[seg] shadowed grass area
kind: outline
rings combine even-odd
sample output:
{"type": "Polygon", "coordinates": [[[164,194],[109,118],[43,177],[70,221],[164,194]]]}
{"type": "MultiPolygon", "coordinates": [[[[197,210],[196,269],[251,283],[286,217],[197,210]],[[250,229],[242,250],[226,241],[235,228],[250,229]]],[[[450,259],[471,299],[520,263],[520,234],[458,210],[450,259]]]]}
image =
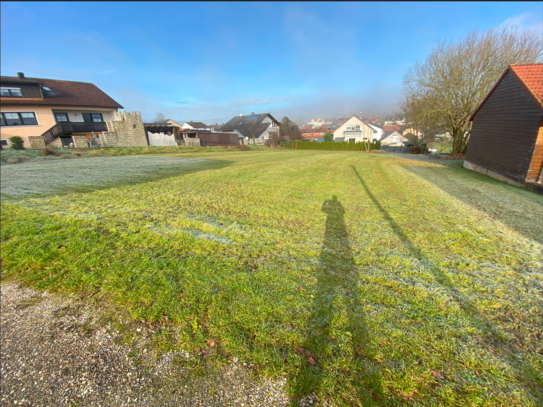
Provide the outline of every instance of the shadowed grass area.
{"type": "Polygon", "coordinates": [[[226,166],[206,167],[140,183],[34,199],[19,195],[19,201],[2,202],[2,276],[44,289],[68,292],[99,292],[135,319],[157,324],[156,346],[162,349],[189,349],[219,364],[237,357],[267,375],[286,375],[294,404],[306,396],[338,405],[497,405],[534,406],[543,403],[543,301],[542,242],[526,232],[533,217],[543,217],[543,197],[509,186],[489,188],[481,199],[484,213],[465,196],[470,190],[447,193],[452,182],[477,189],[485,183],[478,175],[459,168],[393,156],[348,152],[292,151],[206,152],[205,159],[229,162],[226,166]],[[517,216],[514,223],[491,214],[509,212],[500,201],[504,191],[512,198],[517,212],[530,211],[531,217],[517,216]],[[211,338],[217,346],[207,346],[211,338]]]}

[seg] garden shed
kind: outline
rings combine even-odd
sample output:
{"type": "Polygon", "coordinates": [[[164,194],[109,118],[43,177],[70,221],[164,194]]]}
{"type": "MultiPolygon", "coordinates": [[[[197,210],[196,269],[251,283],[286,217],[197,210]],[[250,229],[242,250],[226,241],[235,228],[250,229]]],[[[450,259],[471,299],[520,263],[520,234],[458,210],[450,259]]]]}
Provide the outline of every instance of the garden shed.
{"type": "Polygon", "coordinates": [[[543,162],[543,63],[510,65],[501,76],[483,101],[470,117],[472,124],[471,134],[465,158],[464,167],[512,184],[520,186],[529,183],[541,183],[543,162]]]}

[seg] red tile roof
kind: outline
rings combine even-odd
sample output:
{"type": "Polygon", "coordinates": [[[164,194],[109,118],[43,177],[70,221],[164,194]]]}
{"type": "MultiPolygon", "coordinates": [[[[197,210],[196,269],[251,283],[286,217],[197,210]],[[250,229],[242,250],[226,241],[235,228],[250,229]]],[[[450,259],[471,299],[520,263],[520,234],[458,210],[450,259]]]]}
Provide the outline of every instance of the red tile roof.
{"type": "Polygon", "coordinates": [[[401,129],[399,125],[385,125],[383,129],[385,130],[383,131],[394,131],[392,130],[400,131],[401,129]]]}
{"type": "Polygon", "coordinates": [[[511,69],[517,77],[526,87],[538,102],[542,108],[543,106],[543,62],[538,64],[527,64],[511,65],[511,69]]]}

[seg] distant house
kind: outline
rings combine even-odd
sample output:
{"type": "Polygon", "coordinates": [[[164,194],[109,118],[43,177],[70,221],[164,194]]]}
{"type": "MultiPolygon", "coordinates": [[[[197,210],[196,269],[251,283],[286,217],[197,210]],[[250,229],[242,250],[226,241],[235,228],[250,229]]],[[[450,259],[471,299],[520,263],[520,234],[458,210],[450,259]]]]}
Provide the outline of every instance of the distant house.
{"type": "Polygon", "coordinates": [[[168,123],[173,125],[174,126],[178,126],[176,127],[182,128],[182,125],[177,122],[173,121],[175,120],[169,119],[164,123],[168,123]]]}
{"type": "Polygon", "coordinates": [[[332,121],[328,121],[323,119],[317,118],[316,119],[312,119],[307,123],[314,128],[328,127],[332,125],[332,121]]]}
{"type": "Polygon", "coordinates": [[[399,125],[404,125],[406,121],[405,122],[405,118],[397,115],[389,115],[385,117],[384,124],[385,126],[398,124],[399,125]]]}
{"type": "Polygon", "coordinates": [[[333,136],[334,141],[344,141],[355,142],[370,141],[373,139],[374,129],[367,124],[355,115],[353,115],[334,131],[333,136]]]}
{"type": "Polygon", "coordinates": [[[373,116],[371,117],[366,118],[368,119],[364,119],[365,122],[369,124],[369,123],[373,123],[378,125],[380,124],[380,120],[379,117],[373,116]]]}
{"type": "Polygon", "coordinates": [[[381,140],[381,139],[383,136],[384,132],[384,128],[372,122],[368,122],[370,123],[366,123],[374,130],[373,139],[374,140],[381,140]]]}
{"type": "Polygon", "coordinates": [[[221,126],[222,125],[214,124],[216,125],[211,125],[209,126],[211,131],[219,131],[221,126]]]}
{"type": "Polygon", "coordinates": [[[235,117],[228,122],[221,126],[220,130],[224,132],[233,132],[238,134],[240,138],[245,138],[249,140],[254,137],[259,143],[263,143],[265,140],[269,139],[270,133],[279,133],[280,124],[270,113],[260,113],[262,114],[241,115],[235,117]]]}
{"type": "Polygon", "coordinates": [[[25,147],[31,147],[29,137],[35,137],[41,140],[41,145],[66,146],[73,144],[72,136],[85,136],[89,143],[96,141],[96,137],[107,129],[106,121],[112,121],[122,106],[92,83],[25,77],[23,73],[18,73],[16,77],[0,76],[1,93],[0,98],[1,111],[0,116],[0,139],[2,147],[10,147],[8,139],[13,136],[21,136],[25,147]]]}
{"type": "Polygon", "coordinates": [[[463,167],[515,185],[522,185],[529,182],[541,183],[543,172],[543,63],[531,64],[511,65],[506,69],[490,92],[468,119],[473,123],[463,167]]]}
{"type": "Polygon", "coordinates": [[[403,143],[405,140],[404,136],[401,135],[399,131],[395,130],[391,130],[389,131],[385,131],[381,139],[381,146],[385,146],[397,147],[405,145],[403,143]]]}
{"type": "Polygon", "coordinates": [[[186,122],[182,125],[182,129],[191,130],[195,130],[210,131],[210,127],[205,124],[201,122],[186,122]]]}
{"type": "Polygon", "coordinates": [[[333,132],[333,128],[328,127],[328,128],[307,129],[301,129],[300,132],[303,138],[306,139],[314,139],[323,138],[326,132],[328,131],[333,132]]]}
{"type": "Polygon", "coordinates": [[[391,131],[395,130],[399,132],[401,131],[401,129],[400,125],[385,125],[383,128],[384,132],[391,131]]]}

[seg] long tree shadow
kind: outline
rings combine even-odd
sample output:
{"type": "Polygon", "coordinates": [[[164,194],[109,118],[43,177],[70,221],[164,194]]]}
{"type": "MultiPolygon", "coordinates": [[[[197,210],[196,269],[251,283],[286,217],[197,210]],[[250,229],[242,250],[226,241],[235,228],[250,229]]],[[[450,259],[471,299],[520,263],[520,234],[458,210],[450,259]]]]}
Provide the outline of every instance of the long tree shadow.
{"type": "Polygon", "coordinates": [[[381,400],[383,395],[380,372],[377,364],[373,362],[374,353],[369,345],[366,318],[361,307],[358,273],[353,257],[344,219],[345,209],[334,195],[331,200],[326,200],[321,208],[327,215],[323,246],[317,269],[317,285],[306,335],[306,342],[295,350],[302,356],[301,365],[293,378],[295,402],[311,394],[321,395],[332,390],[323,388],[326,384],[326,377],[338,377],[342,380],[348,380],[352,383],[341,383],[346,388],[356,389],[356,394],[350,394],[370,406],[375,400],[381,400]]]}
{"type": "MultiPolygon", "coordinates": [[[[443,271],[441,267],[434,262],[429,257],[422,253],[421,249],[414,244],[398,224],[391,216],[372,193],[364,180],[360,175],[354,166],[351,166],[355,174],[366,193],[377,207],[383,218],[387,221],[391,228],[397,235],[413,257],[426,264],[437,282],[449,291],[450,295],[459,306],[466,316],[470,317],[470,322],[479,332],[482,337],[486,338],[487,344],[494,347],[497,343],[506,349],[498,349],[497,353],[501,355],[503,361],[509,364],[515,370],[523,375],[529,382],[529,376],[521,369],[519,369],[519,365],[525,364],[524,366],[534,369],[528,361],[520,362],[523,358],[516,356],[517,350],[510,343],[503,341],[504,335],[497,325],[490,321],[482,315],[471,299],[467,296],[460,293],[447,274],[443,271]],[[499,350],[506,350],[505,352],[499,350]]],[[[536,400],[540,397],[534,389],[528,389],[536,400]]]]}

